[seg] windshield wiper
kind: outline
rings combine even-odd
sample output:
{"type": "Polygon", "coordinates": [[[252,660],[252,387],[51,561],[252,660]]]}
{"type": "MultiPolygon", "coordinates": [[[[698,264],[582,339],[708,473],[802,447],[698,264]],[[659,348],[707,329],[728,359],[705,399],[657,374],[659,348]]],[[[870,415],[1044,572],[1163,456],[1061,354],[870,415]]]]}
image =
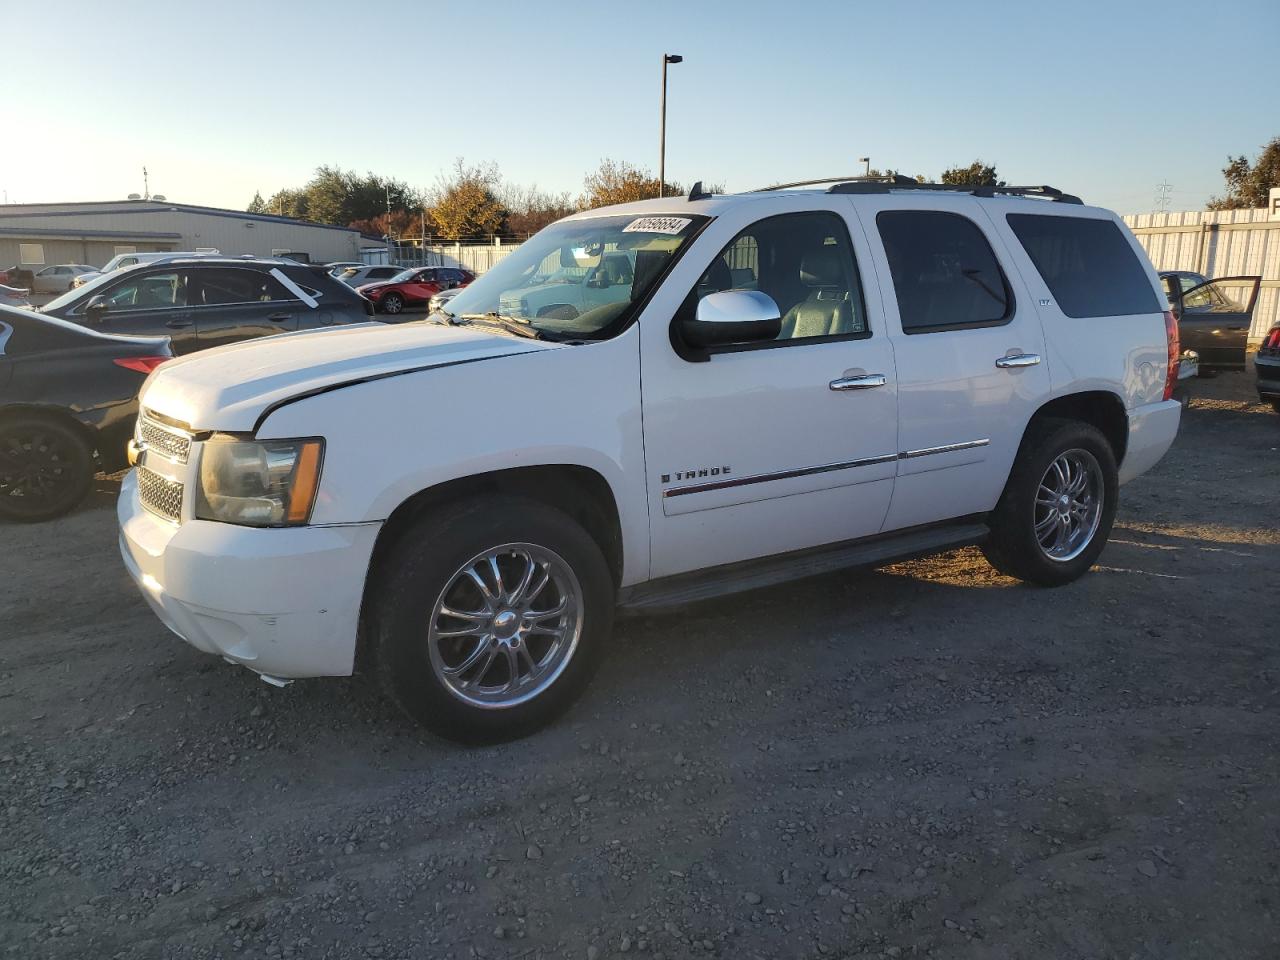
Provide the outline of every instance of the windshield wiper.
{"type": "Polygon", "coordinates": [[[450,315],[452,324],[456,324],[460,322],[473,323],[477,322],[496,326],[505,331],[518,336],[534,339],[542,339],[541,333],[534,327],[529,319],[501,314],[495,311],[482,314],[465,314],[458,316],[450,315]]]}

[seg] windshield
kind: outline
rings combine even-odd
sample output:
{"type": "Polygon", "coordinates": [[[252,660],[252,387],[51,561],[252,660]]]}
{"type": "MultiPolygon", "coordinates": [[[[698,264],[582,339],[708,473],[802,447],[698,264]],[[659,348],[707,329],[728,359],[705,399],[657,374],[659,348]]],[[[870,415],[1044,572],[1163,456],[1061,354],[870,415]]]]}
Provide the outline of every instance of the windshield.
{"type": "Polygon", "coordinates": [[[698,216],[640,216],[628,214],[558,222],[544,229],[455,296],[448,304],[448,314],[461,318],[493,314],[529,321],[536,330],[560,337],[595,337],[612,335],[629,317],[633,306],[643,300],[650,289],[707,218],[698,216]]]}
{"type": "Polygon", "coordinates": [[[418,268],[407,269],[395,275],[385,282],[392,283],[398,283],[407,282],[413,279],[415,275],[419,272],[418,268]]]}

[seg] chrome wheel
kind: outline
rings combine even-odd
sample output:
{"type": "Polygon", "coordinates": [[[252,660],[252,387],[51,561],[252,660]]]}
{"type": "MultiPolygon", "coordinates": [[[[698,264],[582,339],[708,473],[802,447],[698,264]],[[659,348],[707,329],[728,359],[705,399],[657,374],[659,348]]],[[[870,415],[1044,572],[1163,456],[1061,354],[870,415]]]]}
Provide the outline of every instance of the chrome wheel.
{"type": "Polygon", "coordinates": [[[432,669],[451,694],[470,705],[485,708],[506,708],[525,702],[546,690],[562,673],[576,650],[583,621],[583,597],[580,582],[570,567],[556,552],[524,542],[495,547],[472,558],[452,576],[433,607],[427,640],[432,669]]]}
{"type": "Polygon", "coordinates": [[[1041,550],[1051,561],[1066,562],[1078,557],[1090,544],[1099,526],[1103,512],[1104,486],[1101,468],[1095,456],[1087,450],[1077,448],[1063,452],[1050,465],[1041,480],[1036,495],[1034,514],[1034,532],[1041,550]]]}
{"type": "Polygon", "coordinates": [[[386,313],[391,314],[398,314],[403,309],[403,301],[398,295],[390,294],[383,298],[383,308],[386,313]]]}

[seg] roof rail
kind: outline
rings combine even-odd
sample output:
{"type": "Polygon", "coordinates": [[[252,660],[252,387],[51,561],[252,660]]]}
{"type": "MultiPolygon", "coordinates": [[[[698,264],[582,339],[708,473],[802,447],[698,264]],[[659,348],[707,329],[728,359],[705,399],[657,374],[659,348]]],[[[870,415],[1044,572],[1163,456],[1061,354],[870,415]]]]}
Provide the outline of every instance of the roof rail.
{"type": "Polygon", "coordinates": [[[751,193],[760,192],[768,192],[776,190],[805,186],[811,186],[841,182],[851,182],[865,180],[880,182],[888,179],[883,177],[838,176],[809,180],[776,184],[747,191],[751,193]]]}
{"type": "Polygon", "coordinates": [[[891,180],[887,178],[857,178],[833,184],[826,192],[845,194],[884,194],[896,190],[914,190],[967,193],[977,197],[1011,196],[1036,197],[1053,201],[1080,205],[1084,202],[1077,196],[1065,193],[1057,188],[1045,185],[1025,186],[923,183],[900,176],[891,180]]]}

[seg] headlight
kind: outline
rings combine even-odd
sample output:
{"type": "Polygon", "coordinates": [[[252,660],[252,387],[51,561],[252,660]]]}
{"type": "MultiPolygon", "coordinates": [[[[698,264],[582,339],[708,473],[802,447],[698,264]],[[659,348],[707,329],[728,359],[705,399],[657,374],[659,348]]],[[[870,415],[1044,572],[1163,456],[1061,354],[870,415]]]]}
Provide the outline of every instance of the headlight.
{"type": "Polygon", "coordinates": [[[253,526],[284,526],[304,524],[309,521],[317,488],[323,453],[323,441],[318,439],[250,441],[216,436],[202,446],[195,514],[196,518],[253,526]]]}

